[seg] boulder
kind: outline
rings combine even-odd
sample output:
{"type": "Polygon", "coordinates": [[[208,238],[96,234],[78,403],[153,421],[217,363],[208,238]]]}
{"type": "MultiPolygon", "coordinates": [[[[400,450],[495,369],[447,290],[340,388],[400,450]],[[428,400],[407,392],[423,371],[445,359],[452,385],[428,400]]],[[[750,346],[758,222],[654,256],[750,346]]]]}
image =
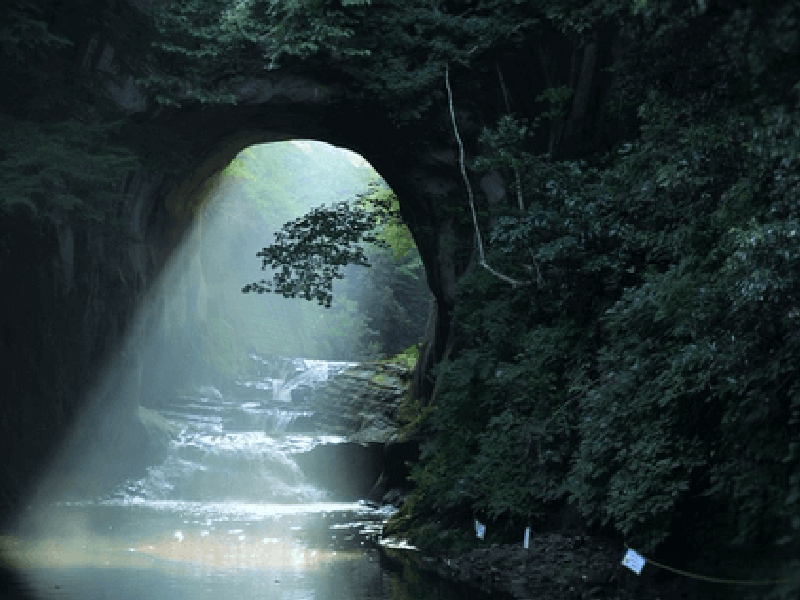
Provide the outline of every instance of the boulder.
{"type": "Polygon", "coordinates": [[[314,396],[314,387],[302,385],[295,388],[291,389],[290,393],[293,404],[305,404],[311,402],[314,396]]]}

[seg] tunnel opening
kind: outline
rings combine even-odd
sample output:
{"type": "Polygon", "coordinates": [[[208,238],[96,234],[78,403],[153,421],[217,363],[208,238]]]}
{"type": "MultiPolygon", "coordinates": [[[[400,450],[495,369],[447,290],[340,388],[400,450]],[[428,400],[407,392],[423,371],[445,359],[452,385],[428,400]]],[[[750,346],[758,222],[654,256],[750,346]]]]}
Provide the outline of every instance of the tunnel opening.
{"type": "MultiPolygon", "coordinates": [[[[423,265],[411,235],[401,222],[383,223],[380,229],[388,244],[366,249],[372,267],[345,266],[343,279],[335,281],[331,308],[278,294],[242,294],[242,286],[255,279],[269,278],[256,254],[284,226],[315,208],[378,192],[392,194],[386,183],[360,154],[320,142],[296,139],[246,147],[226,162],[213,155],[163,199],[170,223],[147,252],[165,257],[156,278],[149,285],[119,346],[93,384],[82,413],[2,542],[5,562],[23,569],[25,581],[37,595],[50,584],[50,575],[30,575],[30,569],[52,569],[54,548],[60,545],[63,565],[88,568],[105,559],[127,565],[161,559],[226,563],[208,543],[229,544],[235,526],[221,537],[221,521],[258,523],[264,540],[285,539],[274,528],[306,532],[302,545],[320,534],[333,541],[318,515],[341,510],[337,526],[358,517],[375,524],[345,541],[370,542],[387,509],[361,503],[383,473],[383,445],[367,436],[384,435],[391,427],[372,398],[374,415],[336,399],[354,389],[317,391],[347,370],[369,363],[347,381],[369,378],[370,393],[407,393],[408,375],[383,364],[395,354],[408,361],[422,340],[432,303],[423,265]],[[128,543],[133,562],[121,557],[121,543],[128,543]],[[348,436],[366,429],[372,432],[351,442],[348,436]],[[138,523],[149,532],[129,537],[138,523]],[[156,522],[170,519],[177,520],[160,529],[156,522]]],[[[276,559],[248,546],[264,565],[276,559]]]]}

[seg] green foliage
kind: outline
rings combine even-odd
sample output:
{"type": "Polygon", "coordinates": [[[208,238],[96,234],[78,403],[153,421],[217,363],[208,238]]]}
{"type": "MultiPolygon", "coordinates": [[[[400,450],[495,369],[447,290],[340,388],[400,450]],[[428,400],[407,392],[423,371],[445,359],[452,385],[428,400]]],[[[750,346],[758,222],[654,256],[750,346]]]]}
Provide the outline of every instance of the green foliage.
{"type": "Polygon", "coordinates": [[[101,222],[115,224],[116,206],[119,196],[114,190],[127,172],[137,167],[138,161],[135,155],[125,148],[108,143],[118,124],[94,125],[72,121],[43,124],[0,117],[4,133],[0,146],[0,209],[5,212],[21,208],[36,218],[56,223],[74,217],[96,223],[101,222]]]}
{"type": "Polygon", "coordinates": [[[420,344],[414,344],[403,351],[393,356],[388,359],[389,362],[396,362],[404,365],[410,369],[414,368],[419,358],[420,344]]]}
{"type": "Polygon", "coordinates": [[[403,261],[416,247],[410,231],[400,218],[398,198],[390,188],[377,185],[372,188],[371,192],[363,198],[364,206],[377,212],[377,227],[376,231],[378,238],[392,250],[396,261],[403,261]]]}
{"type": "Polygon", "coordinates": [[[574,95],[574,91],[570,88],[566,86],[559,86],[561,87],[548,88],[537,97],[537,101],[544,101],[549,102],[550,110],[542,114],[541,118],[551,119],[565,117],[568,112],[570,103],[574,95]]]}
{"type": "Polygon", "coordinates": [[[0,18],[0,52],[19,68],[30,67],[31,58],[40,56],[50,49],[59,49],[73,45],[71,41],[50,31],[47,23],[42,17],[42,10],[32,2],[11,2],[0,18]]]}
{"type": "Polygon", "coordinates": [[[363,248],[357,244],[364,242],[379,244],[383,243],[373,232],[377,224],[377,214],[359,206],[352,207],[346,202],[340,202],[329,208],[324,205],[285,225],[275,236],[275,243],[256,254],[263,259],[263,270],[269,266],[280,271],[273,274],[273,282],[262,281],[246,285],[241,291],[245,293],[274,291],[291,298],[299,296],[309,301],[315,299],[321,305],[330,308],[334,279],[343,279],[342,268],[349,264],[370,266],[363,248]]]}
{"type": "Polygon", "coordinates": [[[284,56],[292,56],[304,59],[323,51],[336,53],[346,57],[362,55],[367,52],[351,45],[353,18],[345,13],[371,4],[365,0],[349,0],[337,8],[335,3],[317,0],[242,0],[233,3],[227,0],[172,1],[154,3],[144,9],[158,37],[152,44],[158,69],[150,69],[138,79],[138,83],[153,91],[159,104],[177,106],[199,102],[203,104],[236,103],[235,84],[240,83],[247,66],[266,64],[267,69],[276,69],[284,56]]]}
{"type": "Polygon", "coordinates": [[[340,68],[343,72],[354,77],[358,84],[351,93],[364,100],[379,99],[389,107],[389,118],[399,126],[411,126],[427,116],[432,107],[439,106],[444,99],[442,80],[446,62],[454,62],[467,66],[478,52],[520,36],[520,32],[531,29],[537,19],[517,4],[496,0],[454,4],[445,10],[442,6],[422,0],[390,0],[360,14],[360,25],[352,38],[365,52],[340,68]]]}
{"type": "MultiPolygon", "coordinates": [[[[479,172],[489,172],[498,168],[508,177],[513,180],[521,170],[528,173],[531,165],[535,160],[533,156],[523,150],[531,138],[532,128],[520,121],[512,115],[507,114],[500,117],[495,129],[486,128],[482,131],[479,141],[492,149],[492,153],[479,156],[473,162],[473,168],[479,172]]],[[[532,178],[531,174],[527,175],[526,182],[532,178]]],[[[522,193],[521,187],[518,193],[522,193]]]]}
{"type": "MultiPolygon", "coordinates": [[[[518,169],[525,210],[520,212],[512,192],[489,235],[489,262],[504,273],[535,278],[531,288],[513,290],[484,271],[472,271],[460,280],[455,319],[468,347],[442,362],[437,369],[435,408],[420,426],[431,437],[413,474],[419,488],[396,522],[425,541],[424,523],[477,512],[492,523],[540,522],[549,507],[574,500],[591,525],[614,527],[631,544],[650,552],[683,527],[692,543],[740,544],[800,548],[800,439],[800,381],[793,366],[800,358],[797,327],[800,140],[798,103],[791,90],[798,76],[790,61],[800,58],[798,38],[783,33],[800,15],[787,2],[770,14],[719,13],[711,19],[688,7],[652,2],[638,14],[645,26],[616,66],[615,97],[637,107],[637,134],[607,151],[559,160],[537,152],[524,118],[506,114],[480,137],[486,149],[472,164],[479,173],[499,168],[508,178],[518,169]],[[676,71],[674,53],[702,38],[709,48],[676,71]],[[732,55],[747,44],[749,71],[731,68],[732,55]],[[706,497],[708,511],[688,522],[691,506],[706,497]]],[[[570,98],[564,89],[539,98],[554,101],[570,98]]],[[[538,126],[553,114],[525,115],[538,126]]]]}
{"type": "Polygon", "coordinates": [[[371,353],[377,357],[385,357],[401,351],[423,338],[427,316],[430,312],[432,297],[427,287],[424,269],[419,253],[406,227],[393,222],[389,228],[381,225],[375,233],[387,246],[367,247],[368,258],[372,267],[368,269],[355,269],[350,274],[352,294],[358,294],[360,310],[367,319],[375,344],[371,353]],[[395,239],[386,237],[387,229],[401,233],[395,239]],[[403,254],[398,255],[398,247],[405,249],[403,254]]]}

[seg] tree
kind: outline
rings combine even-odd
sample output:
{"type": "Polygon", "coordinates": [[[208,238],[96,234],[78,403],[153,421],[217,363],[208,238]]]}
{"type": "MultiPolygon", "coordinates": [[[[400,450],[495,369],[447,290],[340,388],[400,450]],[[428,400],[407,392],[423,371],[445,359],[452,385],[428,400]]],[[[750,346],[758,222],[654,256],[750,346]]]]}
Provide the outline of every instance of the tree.
{"type": "Polygon", "coordinates": [[[362,243],[370,243],[380,246],[388,245],[375,231],[380,221],[380,212],[370,208],[363,201],[368,194],[359,196],[352,206],[346,200],[329,207],[323,205],[313,209],[307,214],[284,225],[281,231],[275,233],[275,243],[263,249],[256,255],[262,258],[262,269],[277,269],[272,282],[265,280],[249,284],[242,289],[243,293],[255,292],[260,293],[271,292],[280,293],[286,297],[298,297],[308,300],[316,300],[321,306],[330,307],[332,299],[333,281],[344,277],[342,269],[349,264],[370,267],[362,243]]]}
{"type": "MultiPolygon", "coordinates": [[[[505,115],[483,133],[485,151],[472,165],[477,171],[518,169],[523,199],[495,211],[486,260],[501,272],[524,275],[523,264],[537,265],[542,282],[519,291],[508,287],[488,273],[473,271],[461,279],[455,317],[468,343],[440,365],[435,409],[427,418],[429,441],[413,475],[419,486],[397,521],[429,545],[432,521],[447,529],[468,521],[474,510],[501,525],[542,520],[548,508],[568,500],[577,502],[590,525],[613,527],[630,542],[652,551],[684,530],[686,546],[701,547],[701,539],[761,547],[767,544],[796,548],[800,540],[800,509],[797,426],[800,415],[793,361],[797,350],[794,240],[797,233],[798,110],[796,61],[800,46],[790,31],[799,10],[788,2],[770,13],[762,9],[705,11],[687,3],[647,2],[634,15],[609,7],[628,30],[630,47],[613,67],[617,77],[603,114],[608,121],[633,107],[633,128],[609,148],[595,147],[560,159],[536,149],[536,136],[517,135],[520,121],[505,115]]],[[[539,128],[548,117],[529,113],[523,116],[539,128]]],[[[564,24],[563,13],[553,13],[550,24],[564,24]]],[[[602,26],[603,18],[589,15],[592,28],[602,26]]]]}

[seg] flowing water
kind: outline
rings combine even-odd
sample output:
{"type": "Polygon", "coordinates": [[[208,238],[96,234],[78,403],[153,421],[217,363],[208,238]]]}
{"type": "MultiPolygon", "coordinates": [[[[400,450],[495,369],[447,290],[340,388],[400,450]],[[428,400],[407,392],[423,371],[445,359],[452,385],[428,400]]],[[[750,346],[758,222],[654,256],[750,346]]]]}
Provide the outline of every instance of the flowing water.
{"type": "Polygon", "coordinates": [[[332,502],[330,492],[309,483],[292,457],[321,443],[335,443],[343,440],[320,432],[302,435],[285,433],[296,417],[311,413],[292,399],[293,388],[316,385],[348,364],[321,361],[294,361],[284,375],[237,383],[236,391],[225,394],[207,384],[169,404],[160,414],[180,426],[180,433],[172,442],[165,462],[150,467],[145,478],[127,481],[105,497],[53,503],[44,519],[39,513],[35,530],[0,536],[0,555],[15,574],[15,583],[0,594],[44,600],[66,599],[109,600],[247,599],[324,600],[403,600],[464,598],[463,592],[441,583],[395,573],[382,559],[377,547],[383,522],[395,510],[360,501],[332,502]]]}

